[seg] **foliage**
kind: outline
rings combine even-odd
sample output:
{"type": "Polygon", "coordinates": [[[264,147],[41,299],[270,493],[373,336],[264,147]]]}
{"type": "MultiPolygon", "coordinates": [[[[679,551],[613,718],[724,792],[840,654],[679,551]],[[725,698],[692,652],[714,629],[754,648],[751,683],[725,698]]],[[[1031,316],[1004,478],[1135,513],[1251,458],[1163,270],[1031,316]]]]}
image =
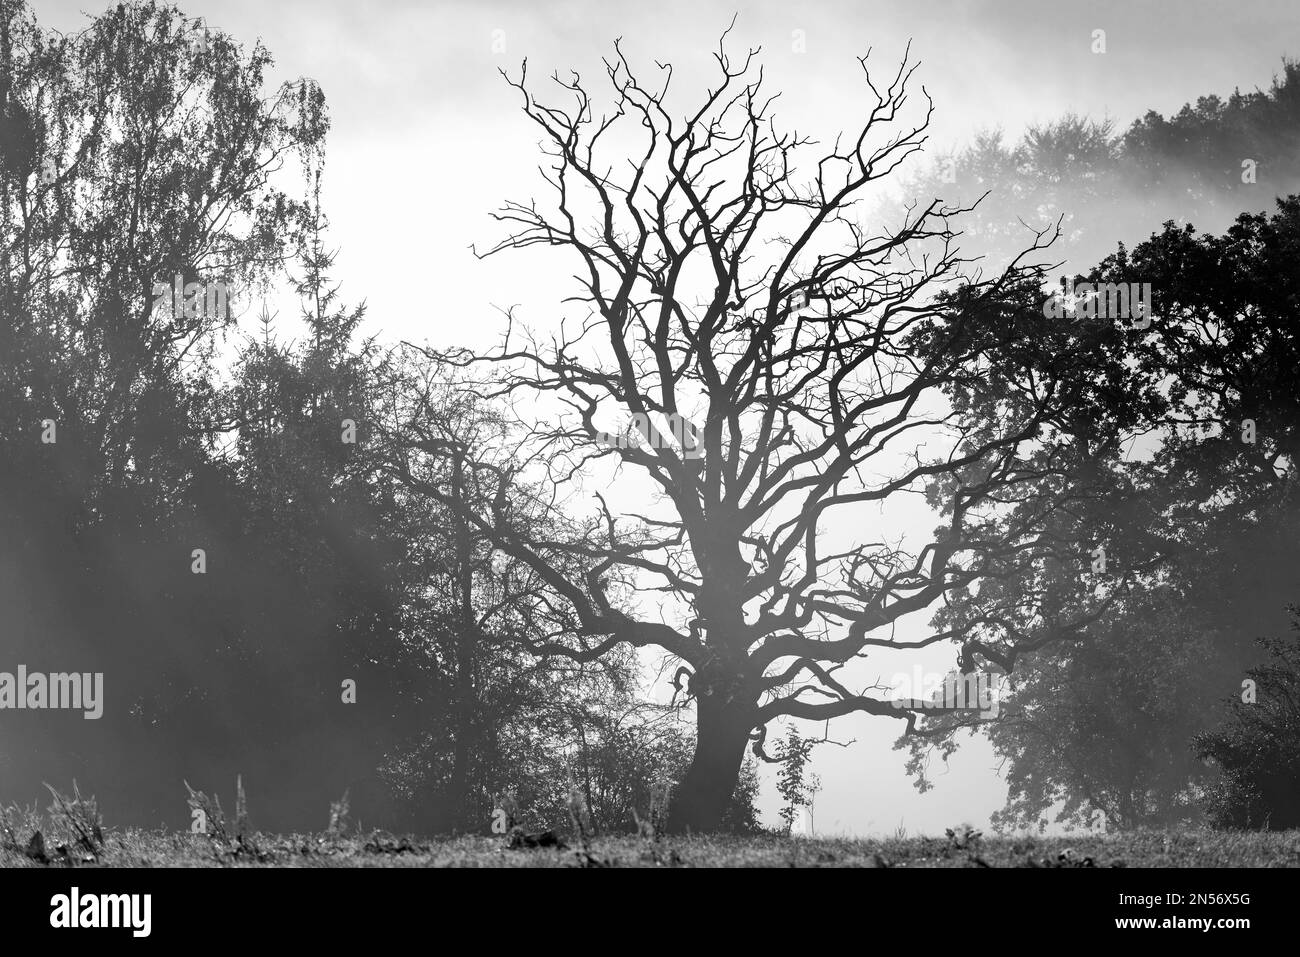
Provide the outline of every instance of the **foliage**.
{"type": "MultiPolygon", "coordinates": [[[[1043,481],[1092,482],[1093,493],[1048,526],[1061,547],[1055,561],[1007,570],[999,584],[959,594],[937,621],[960,632],[990,621],[1018,634],[1019,654],[989,660],[1019,666],[1002,720],[990,733],[998,751],[1009,759],[1010,805],[998,816],[1004,826],[1038,826],[1057,802],[1057,819],[1081,826],[1102,811],[1113,826],[1186,821],[1198,815],[1191,796],[1204,780],[1204,770],[1189,759],[1189,740],[1215,723],[1224,674],[1240,673],[1253,659],[1249,637],[1281,625],[1281,611],[1300,583],[1295,547],[1300,521],[1296,476],[1300,413],[1294,314],[1300,303],[1300,281],[1293,266],[1300,244],[1300,198],[1280,199],[1275,215],[1243,214],[1224,235],[1201,235],[1172,223],[1130,252],[1122,247],[1084,278],[1097,282],[1149,281],[1158,292],[1150,331],[1118,333],[1112,320],[1072,319],[1082,331],[1092,326],[1103,342],[1122,342],[1129,359],[1104,371],[1095,363],[1083,369],[1071,424],[1081,455],[1073,468],[1045,471],[1043,481]],[[1078,630],[1063,630],[1048,613],[1077,604],[1098,588],[1110,595],[1100,613],[1078,630]],[[1105,549],[1105,569],[1095,568],[1097,548],[1105,549]],[[1255,432],[1243,441],[1247,419],[1255,432]]],[[[955,732],[972,721],[944,716],[912,742],[911,769],[922,777],[929,752],[950,753],[955,732]]],[[[996,381],[960,396],[975,428],[988,421],[997,403],[1013,401],[1014,385],[996,381]]],[[[965,647],[983,655],[978,638],[965,647]]]]}
{"type": "Polygon", "coordinates": [[[803,739],[795,728],[790,728],[785,739],[777,748],[777,759],[780,763],[777,780],[777,790],[784,803],[778,815],[782,823],[782,830],[789,835],[801,808],[810,807],[818,783],[814,777],[806,779],[805,773],[810,760],[812,750],[819,742],[813,739],[803,739]]]}
{"type": "Polygon", "coordinates": [[[1253,687],[1233,699],[1229,715],[1221,726],[1201,733],[1194,740],[1197,755],[1216,767],[1220,775],[1207,786],[1203,799],[1212,825],[1228,829],[1285,830],[1300,827],[1300,810],[1295,801],[1300,789],[1300,607],[1293,606],[1295,634],[1288,641],[1261,639],[1270,656],[1265,663],[1246,672],[1253,687]]]}

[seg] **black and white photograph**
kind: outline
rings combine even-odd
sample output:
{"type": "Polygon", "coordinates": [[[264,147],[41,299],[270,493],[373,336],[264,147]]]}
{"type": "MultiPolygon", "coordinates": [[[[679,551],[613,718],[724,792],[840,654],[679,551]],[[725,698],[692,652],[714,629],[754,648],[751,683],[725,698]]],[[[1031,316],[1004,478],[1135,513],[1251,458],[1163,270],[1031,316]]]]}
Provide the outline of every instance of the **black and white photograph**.
{"type": "Polygon", "coordinates": [[[291,896],[394,929],[425,905],[452,934],[460,893],[552,885],[511,917],[574,945],[582,913],[662,907],[664,942],[688,933],[669,901],[732,900],[740,924],[862,906],[928,921],[941,909],[1112,940],[1241,942],[1287,925],[1268,873],[1300,866],[1300,5],[1290,0],[371,0],[0,0],[0,874],[7,917],[55,941],[202,940],[213,912],[265,922],[266,941],[330,941],[329,922],[302,929],[291,896]],[[651,884],[575,873],[592,869],[664,873],[651,884]],[[842,869],[927,871],[904,880],[842,869]]]}

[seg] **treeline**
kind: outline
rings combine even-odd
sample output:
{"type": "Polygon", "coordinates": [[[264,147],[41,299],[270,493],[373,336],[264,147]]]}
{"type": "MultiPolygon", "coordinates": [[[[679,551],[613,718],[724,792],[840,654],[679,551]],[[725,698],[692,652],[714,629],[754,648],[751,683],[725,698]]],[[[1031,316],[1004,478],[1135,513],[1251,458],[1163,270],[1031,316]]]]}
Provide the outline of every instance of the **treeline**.
{"type": "Polygon", "coordinates": [[[1300,193],[1300,62],[1285,58],[1268,89],[1204,95],[1168,117],[1152,110],[1120,131],[1114,121],[1071,114],[1031,127],[1014,140],[1002,129],[983,130],[970,144],[943,154],[905,183],[905,193],[919,199],[939,196],[951,204],[977,207],[963,218],[963,251],[982,256],[990,269],[1021,253],[1032,231],[1060,226],[1060,237],[1037,257],[1045,264],[1064,262],[1083,272],[1114,250],[1116,242],[1132,244],[1159,230],[1166,220],[1214,231],[1226,229],[1240,212],[1268,209],[1274,197],[1300,193]]]}

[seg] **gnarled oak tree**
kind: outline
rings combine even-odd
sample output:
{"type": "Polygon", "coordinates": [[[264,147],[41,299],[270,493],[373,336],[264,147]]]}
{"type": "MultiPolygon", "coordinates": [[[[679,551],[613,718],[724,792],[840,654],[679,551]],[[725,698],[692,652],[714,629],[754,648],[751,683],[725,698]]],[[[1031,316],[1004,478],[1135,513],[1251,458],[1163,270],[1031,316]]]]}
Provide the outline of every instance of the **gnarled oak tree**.
{"type": "MultiPolygon", "coordinates": [[[[542,136],[550,204],[509,202],[497,215],[509,234],[484,255],[546,246],[570,258],[582,317],[537,337],[512,320],[500,348],[485,356],[454,349],[435,358],[483,374],[481,391],[514,406],[519,428],[509,449],[410,437],[409,454],[455,456],[494,507],[472,508],[440,484],[422,490],[463,513],[542,585],[532,619],[549,621],[551,634],[532,643],[534,653],[593,661],[619,645],[662,649],[682,661],[675,682],[697,709],[697,752],[669,810],[673,829],[714,828],[734,787],[748,741],[761,756],[766,726],[779,718],[822,720],[864,711],[918,726],[918,715],[852,685],[844,666],[873,648],[905,649],[949,640],[1008,669],[1022,650],[992,612],[911,641],[898,639],[893,624],[990,573],[1051,551],[1087,566],[1085,549],[1037,534],[1079,486],[1050,479],[1074,469],[1087,451],[1068,409],[1095,381],[1082,372],[1101,332],[1043,316],[1040,273],[1016,260],[985,280],[958,252],[952,209],[939,200],[903,211],[899,227],[884,230],[862,224],[859,205],[873,185],[922,147],[933,106],[925,95],[917,122],[906,122],[910,57],[881,84],[860,58],[867,103],[845,92],[845,109],[865,115],[856,131],[825,149],[806,136],[778,131],[753,50],[738,63],[726,53],[725,36],[715,56],[718,79],[682,119],[669,110],[671,67],[660,65],[661,83],[644,84],[620,49],[604,65],[614,105],[600,115],[580,77],[554,78],[559,103],[538,99],[525,67],[511,83],[542,136]],[[871,504],[924,491],[942,520],[929,540],[892,544],[871,528],[871,504]],[[563,540],[534,533],[548,524],[521,519],[511,489],[527,486],[535,508],[569,514],[580,500],[594,505],[563,540]],[[1010,384],[991,397],[980,389],[992,372],[1010,384]],[[642,435],[609,440],[634,420],[642,435]]],[[[1090,594],[1100,603],[1114,585],[1100,582],[1090,594]]]]}

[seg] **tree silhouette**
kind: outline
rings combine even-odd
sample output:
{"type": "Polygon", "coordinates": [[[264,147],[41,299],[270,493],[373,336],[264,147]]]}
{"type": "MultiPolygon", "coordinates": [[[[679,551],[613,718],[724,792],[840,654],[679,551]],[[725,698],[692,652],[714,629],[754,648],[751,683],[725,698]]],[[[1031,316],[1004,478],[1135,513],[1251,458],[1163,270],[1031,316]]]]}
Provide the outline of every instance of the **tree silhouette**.
{"type": "Polygon", "coordinates": [[[587,314],[545,341],[523,329],[512,312],[502,347],[484,356],[453,349],[440,358],[476,372],[475,389],[512,403],[517,427],[509,447],[450,443],[441,453],[470,461],[492,507],[473,510],[433,485],[426,492],[464,514],[500,549],[527,565],[547,588],[551,638],[533,650],[590,662],[623,645],[661,649],[681,661],[677,682],[696,709],[697,749],[670,811],[674,828],[715,828],[732,793],[747,741],[759,755],[768,723],[784,717],[821,720],[863,711],[915,725],[915,715],[841,681],[837,671],[871,648],[913,648],[953,639],[1010,667],[1019,651],[1010,634],[974,641],[975,624],[907,642],[893,636],[895,622],[978,580],[993,555],[1024,562],[1036,552],[1035,528],[1075,489],[1044,492],[986,537],[985,521],[1032,478],[1062,468],[1057,440],[1095,363],[1091,336],[1043,319],[1039,272],[1014,261],[992,279],[966,276],[950,217],[963,211],[933,203],[905,211],[901,226],[873,233],[853,215],[863,193],[923,146],[930,109],[915,122],[903,121],[914,66],[906,56],[883,89],[860,59],[869,99],[861,127],[821,153],[806,135],[777,132],[755,52],[733,63],[723,38],[714,57],[718,79],[680,121],[668,109],[671,67],[661,65],[662,85],[643,84],[619,48],[605,66],[614,106],[601,116],[579,77],[553,78],[565,103],[539,101],[524,69],[511,83],[542,136],[552,203],[508,202],[496,216],[511,232],[483,255],[547,246],[569,257],[579,291],[570,301],[587,314]],[[944,518],[932,539],[913,548],[856,532],[869,504],[902,500],[927,482],[944,518]],[[566,539],[534,535],[509,508],[505,489],[527,486],[537,511],[559,511],[592,479],[607,484],[566,539]],[[990,372],[1016,382],[1015,400],[990,406],[978,427],[961,426],[952,402],[979,403],[990,372]],[[669,437],[679,417],[690,422],[699,447],[684,450],[669,437]],[[633,477],[657,493],[620,506],[618,493],[633,477]],[[643,417],[644,441],[608,442],[634,417],[643,417]]]}

